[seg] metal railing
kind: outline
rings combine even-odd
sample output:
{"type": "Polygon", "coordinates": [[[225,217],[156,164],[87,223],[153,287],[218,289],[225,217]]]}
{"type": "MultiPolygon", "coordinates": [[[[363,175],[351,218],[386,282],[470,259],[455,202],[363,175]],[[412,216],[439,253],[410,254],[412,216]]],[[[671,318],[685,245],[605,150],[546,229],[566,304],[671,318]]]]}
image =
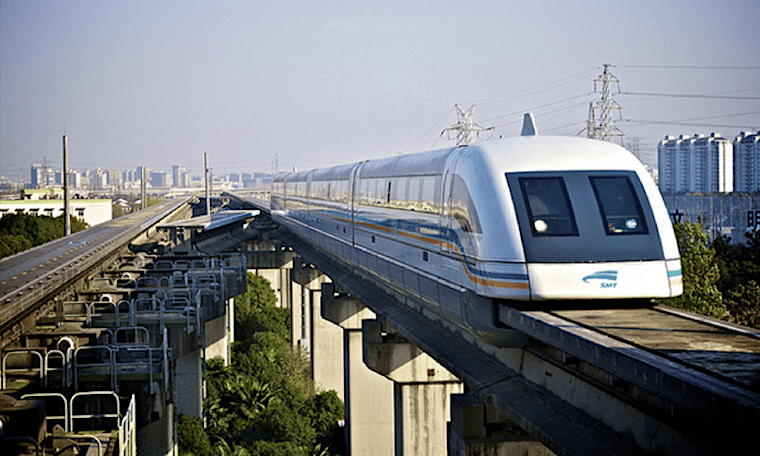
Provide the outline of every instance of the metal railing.
{"type": "MultiPolygon", "coordinates": [[[[104,455],[103,443],[97,436],[88,434],[74,434],[74,420],[81,420],[101,418],[110,419],[115,419],[118,432],[118,456],[135,456],[137,452],[136,413],[136,406],[135,395],[131,396],[130,401],[125,412],[121,414],[119,397],[113,391],[76,392],[68,401],[62,393],[37,393],[24,395],[21,399],[42,399],[48,401],[52,399],[60,399],[64,415],[47,415],[47,420],[63,420],[63,427],[66,435],[56,435],[48,434],[46,439],[58,439],[87,440],[92,441],[98,446],[98,456],[104,455]],[[108,412],[90,413],[86,411],[75,413],[75,401],[79,408],[87,408],[80,403],[88,397],[107,400],[114,399],[113,406],[104,405],[112,411],[108,412]]],[[[38,454],[40,454],[40,447],[34,437],[20,437],[14,441],[26,441],[34,443],[38,454]]],[[[101,408],[102,404],[98,403],[95,408],[101,408]]],[[[4,441],[13,439],[5,438],[4,441]]]]}
{"type": "Polygon", "coordinates": [[[133,394],[123,417],[119,422],[118,439],[119,456],[137,456],[136,416],[136,408],[135,397],[133,394]]]}
{"type": "Polygon", "coordinates": [[[46,416],[47,420],[63,420],[63,427],[65,432],[70,432],[69,410],[68,408],[69,402],[63,394],[59,393],[32,393],[21,396],[21,399],[42,399],[49,403],[49,398],[56,398],[62,400],[62,405],[63,415],[51,415],[49,412],[46,416]]]}
{"type": "Polygon", "coordinates": [[[8,374],[28,374],[37,372],[40,384],[43,383],[45,368],[45,359],[43,354],[38,349],[15,349],[15,350],[5,353],[2,359],[1,371],[1,385],[2,389],[8,389],[8,374]],[[21,364],[26,364],[22,367],[9,367],[8,364],[9,359],[22,357],[30,361],[25,363],[22,360],[21,364]],[[32,366],[31,360],[36,359],[39,361],[37,367],[32,366]]]}
{"type": "MultiPolygon", "coordinates": [[[[74,426],[75,420],[93,419],[98,418],[115,419],[116,428],[119,426],[121,417],[119,399],[118,395],[113,391],[90,391],[86,392],[79,392],[73,394],[69,401],[69,432],[75,432],[74,426]],[[113,398],[115,402],[115,411],[109,412],[93,413],[81,412],[76,414],[75,401],[83,397],[113,398]]],[[[101,409],[101,405],[99,402],[97,408],[101,409]]]]}

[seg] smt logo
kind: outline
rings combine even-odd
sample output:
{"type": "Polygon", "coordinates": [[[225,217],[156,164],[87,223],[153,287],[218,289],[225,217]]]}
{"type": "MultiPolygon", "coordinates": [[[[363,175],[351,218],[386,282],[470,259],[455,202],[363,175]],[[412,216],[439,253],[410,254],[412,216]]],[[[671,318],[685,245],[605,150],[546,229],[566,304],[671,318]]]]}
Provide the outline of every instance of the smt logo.
{"type": "Polygon", "coordinates": [[[599,271],[587,276],[582,279],[585,283],[594,284],[598,283],[600,288],[615,288],[617,284],[617,276],[618,272],[615,270],[606,270],[604,271],[599,271]]]}

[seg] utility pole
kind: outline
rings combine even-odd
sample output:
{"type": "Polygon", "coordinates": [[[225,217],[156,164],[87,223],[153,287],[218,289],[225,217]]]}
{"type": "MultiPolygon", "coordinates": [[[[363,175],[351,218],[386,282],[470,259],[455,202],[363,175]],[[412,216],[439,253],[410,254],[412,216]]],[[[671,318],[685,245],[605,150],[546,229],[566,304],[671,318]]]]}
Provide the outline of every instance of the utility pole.
{"type": "Polygon", "coordinates": [[[205,181],[205,188],[206,210],[206,216],[211,214],[210,204],[211,190],[211,182],[210,175],[211,171],[208,165],[208,154],[204,152],[204,159],[205,181]]]}
{"type": "Polygon", "coordinates": [[[459,119],[458,123],[453,126],[445,128],[441,133],[441,136],[447,134],[449,140],[454,139],[450,137],[451,132],[456,131],[457,146],[468,145],[472,144],[476,138],[479,138],[480,133],[486,131],[493,131],[494,127],[485,128],[477,124],[473,121],[474,111],[474,104],[467,111],[463,111],[457,103],[455,106],[459,119]]]}
{"type": "Polygon", "coordinates": [[[141,175],[140,179],[141,183],[141,210],[147,208],[147,180],[146,182],[147,175],[145,166],[140,165],[141,175]]]}
{"type": "Polygon", "coordinates": [[[68,146],[67,135],[63,135],[63,176],[64,204],[64,236],[69,236],[71,233],[70,210],[69,178],[69,169],[68,146]]]}
{"type": "Polygon", "coordinates": [[[608,141],[613,141],[614,137],[619,137],[621,145],[624,133],[614,125],[613,111],[622,109],[620,105],[612,98],[612,84],[618,84],[618,93],[620,92],[619,87],[619,81],[610,71],[610,64],[603,64],[603,74],[594,80],[594,90],[597,91],[597,83],[601,83],[601,100],[589,106],[589,118],[587,122],[586,133],[587,137],[597,139],[608,141]],[[595,110],[600,111],[600,119],[598,125],[595,120],[595,110]]]}

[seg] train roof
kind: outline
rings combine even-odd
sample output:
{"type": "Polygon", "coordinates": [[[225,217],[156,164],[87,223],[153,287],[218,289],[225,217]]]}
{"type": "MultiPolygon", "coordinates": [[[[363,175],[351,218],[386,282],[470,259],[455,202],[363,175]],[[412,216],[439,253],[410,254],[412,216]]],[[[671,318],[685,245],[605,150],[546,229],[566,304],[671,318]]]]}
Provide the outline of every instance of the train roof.
{"type": "MultiPolygon", "coordinates": [[[[362,178],[394,176],[442,174],[449,156],[456,151],[462,150],[464,158],[471,154],[483,156],[503,170],[510,172],[578,170],[643,170],[643,166],[637,158],[623,147],[604,141],[583,138],[562,136],[541,136],[536,135],[504,138],[471,145],[430,151],[366,161],[360,172],[362,178]]],[[[313,180],[347,179],[356,165],[355,163],[326,168],[304,171],[277,176],[274,181],[305,181],[310,175],[313,180]]]]}
{"type": "Polygon", "coordinates": [[[623,170],[642,169],[643,165],[635,156],[622,147],[609,142],[575,137],[553,136],[521,136],[480,143],[469,147],[475,150],[479,150],[499,164],[501,168],[512,172],[578,170],[623,170]]]}

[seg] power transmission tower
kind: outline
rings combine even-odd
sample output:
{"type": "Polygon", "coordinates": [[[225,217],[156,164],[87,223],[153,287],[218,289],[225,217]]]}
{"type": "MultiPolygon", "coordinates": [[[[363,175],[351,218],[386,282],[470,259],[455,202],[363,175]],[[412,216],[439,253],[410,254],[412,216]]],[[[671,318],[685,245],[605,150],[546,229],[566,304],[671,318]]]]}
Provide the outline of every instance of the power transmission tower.
{"type": "Polygon", "coordinates": [[[474,105],[471,106],[467,111],[463,111],[461,107],[458,104],[454,106],[457,110],[459,120],[457,124],[453,126],[445,128],[441,133],[442,137],[445,133],[448,140],[454,139],[450,136],[452,132],[456,131],[457,146],[472,144],[479,136],[481,132],[488,131],[493,131],[496,127],[488,127],[488,128],[478,125],[473,121],[474,105]]]}
{"type": "Polygon", "coordinates": [[[589,103],[589,111],[585,129],[587,137],[593,139],[597,137],[597,127],[595,117],[595,112],[593,107],[593,103],[589,103]]]}
{"type": "Polygon", "coordinates": [[[610,71],[610,64],[604,64],[603,74],[594,80],[594,90],[597,91],[597,83],[601,83],[601,100],[591,104],[589,108],[589,116],[587,121],[586,136],[590,138],[612,141],[615,137],[619,137],[621,144],[624,133],[614,125],[613,111],[622,109],[620,105],[612,98],[612,85],[617,83],[619,92],[619,81],[610,71]],[[599,113],[599,121],[597,124],[595,114],[598,109],[599,113]]]}

